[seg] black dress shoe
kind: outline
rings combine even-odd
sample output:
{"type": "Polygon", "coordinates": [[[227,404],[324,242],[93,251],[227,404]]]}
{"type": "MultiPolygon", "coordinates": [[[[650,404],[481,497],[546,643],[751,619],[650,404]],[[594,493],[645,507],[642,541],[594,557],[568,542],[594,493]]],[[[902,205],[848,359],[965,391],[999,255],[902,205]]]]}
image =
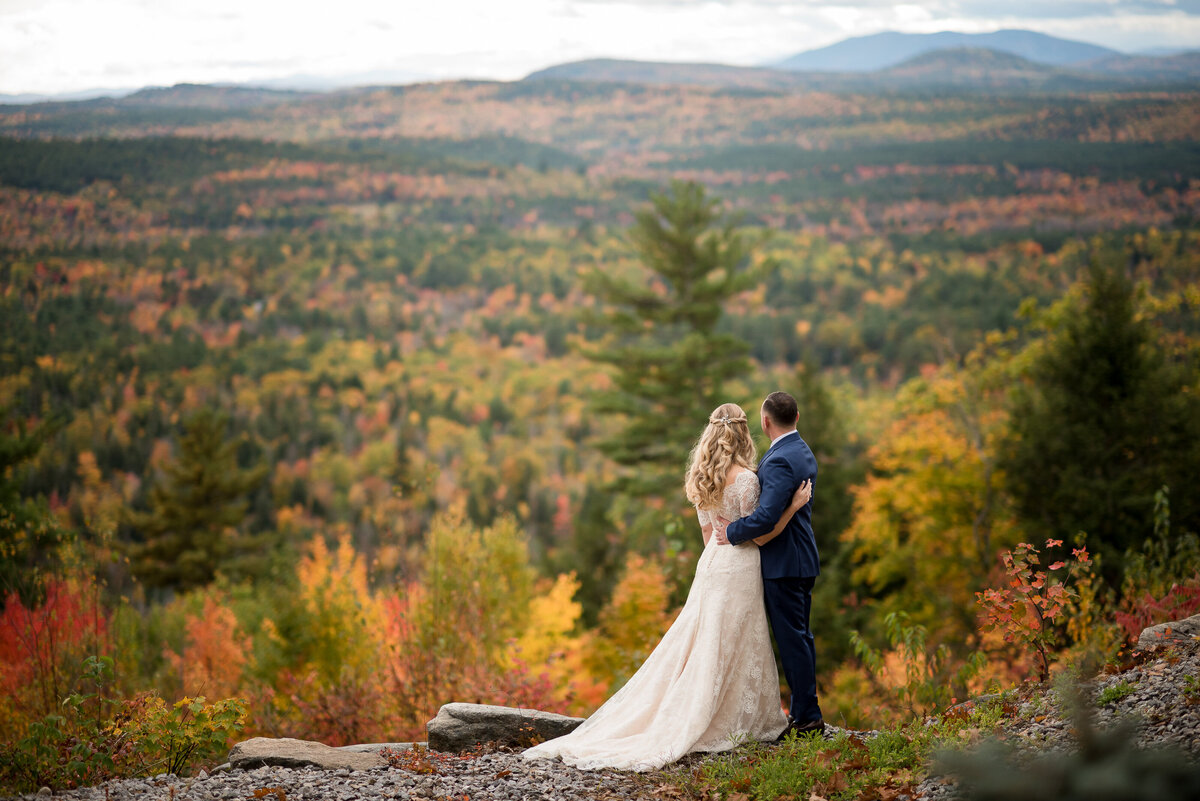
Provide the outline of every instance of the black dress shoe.
{"type": "Polygon", "coordinates": [[[794,734],[798,736],[815,732],[819,734],[823,734],[825,729],[825,723],[821,718],[803,723],[799,723],[789,717],[788,720],[788,726],[776,740],[781,741],[794,734]]]}

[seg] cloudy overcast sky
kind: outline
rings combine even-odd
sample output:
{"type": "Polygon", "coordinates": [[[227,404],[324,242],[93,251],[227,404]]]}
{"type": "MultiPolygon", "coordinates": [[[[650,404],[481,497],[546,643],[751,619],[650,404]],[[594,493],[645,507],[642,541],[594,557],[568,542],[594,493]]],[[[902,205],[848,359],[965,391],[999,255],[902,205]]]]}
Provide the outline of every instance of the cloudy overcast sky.
{"type": "Polygon", "coordinates": [[[247,82],[297,75],[334,76],[384,72],[414,80],[468,77],[513,79],[554,63],[596,57],[759,64],[847,38],[887,30],[926,32],[949,30],[977,32],[1020,27],[1124,50],[1200,47],[1200,0],[941,0],[897,4],[875,0],[471,0],[340,0],[318,3],[289,0],[0,0],[0,94],[47,93],[194,82],[247,82]]]}

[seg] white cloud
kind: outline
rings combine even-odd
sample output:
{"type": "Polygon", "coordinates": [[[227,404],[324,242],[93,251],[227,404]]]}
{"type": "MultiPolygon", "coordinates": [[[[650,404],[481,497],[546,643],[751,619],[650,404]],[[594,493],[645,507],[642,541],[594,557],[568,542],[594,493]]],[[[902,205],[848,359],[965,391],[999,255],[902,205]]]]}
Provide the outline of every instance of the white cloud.
{"type": "Polygon", "coordinates": [[[754,65],[854,36],[890,29],[927,32],[946,29],[980,31],[1004,27],[1026,27],[1128,49],[1156,46],[1200,46],[1200,0],[1179,0],[1172,10],[1165,0],[1072,0],[1050,3],[1039,0],[940,0],[893,5],[885,0],[703,0],[437,0],[346,0],[320,5],[271,0],[0,0],[0,92],[58,92],[104,86],[167,85],[178,82],[253,81],[297,73],[327,75],[393,70],[439,77],[485,77],[512,79],[553,63],[601,56],[676,61],[699,60],[754,65]]]}

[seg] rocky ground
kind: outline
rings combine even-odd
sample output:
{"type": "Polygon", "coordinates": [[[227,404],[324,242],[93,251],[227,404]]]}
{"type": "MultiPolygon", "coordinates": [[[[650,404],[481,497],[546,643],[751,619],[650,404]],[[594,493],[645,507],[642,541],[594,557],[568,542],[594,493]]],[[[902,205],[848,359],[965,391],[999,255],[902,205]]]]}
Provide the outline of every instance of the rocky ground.
{"type": "MultiPolygon", "coordinates": [[[[1030,687],[1005,696],[1006,716],[996,737],[1011,749],[1010,757],[1017,765],[1028,766],[1036,760],[1043,775],[1056,773],[1055,761],[1078,750],[1080,726],[1092,736],[1131,727],[1137,747],[1145,749],[1170,749],[1195,764],[1200,763],[1200,640],[1194,639],[1140,651],[1123,668],[1106,671],[1079,689],[1060,682],[1057,687],[1030,687]]],[[[920,787],[921,797],[930,801],[947,801],[957,796],[956,784],[942,776],[931,776],[920,787]]],[[[1098,758],[1111,763],[1111,757],[1098,758]]]]}
{"type": "Polygon", "coordinates": [[[421,773],[408,769],[383,766],[364,770],[268,767],[223,772],[182,779],[169,776],[152,779],[113,781],[99,787],[78,790],[57,796],[85,801],[149,801],[153,799],[212,801],[238,801],[260,799],[264,801],[353,801],[357,799],[467,799],[471,801],[535,799],[630,799],[648,797],[646,778],[618,772],[583,772],[559,765],[525,763],[518,753],[492,752],[469,758],[438,759],[433,751],[436,773],[421,773]]]}
{"type": "MultiPolygon", "coordinates": [[[[292,801],[378,799],[461,799],[467,801],[503,801],[523,799],[636,799],[661,797],[662,774],[634,774],[615,771],[582,772],[557,763],[525,763],[518,749],[494,748],[459,754],[417,749],[388,751],[386,764],[378,764],[378,748],[361,745],[356,752],[366,763],[347,756],[346,766],[327,769],[286,767],[233,767],[189,778],[162,776],[150,779],[122,780],[56,795],[74,801],[142,801],[151,799],[213,801],[292,801]]],[[[1172,744],[1200,761],[1200,641],[1193,639],[1141,652],[1125,669],[1098,677],[1093,683],[1090,709],[1100,730],[1125,722],[1135,726],[1139,744],[1146,746],[1172,744]]],[[[1070,703],[1054,688],[1037,688],[1005,697],[1010,709],[1000,736],[1029,757],[1075,747],[1074,723],[1068,711],[1070,703]]],[[[930,799],[954,798],[954,784],[934,775],[919,786],[919,796],[930,799]]],[[[30,800],[52,795],[46,788],[40,794],[23,797],[30,800]]],[[[688,762],[710,758],[694,756],[688,762]]]]}

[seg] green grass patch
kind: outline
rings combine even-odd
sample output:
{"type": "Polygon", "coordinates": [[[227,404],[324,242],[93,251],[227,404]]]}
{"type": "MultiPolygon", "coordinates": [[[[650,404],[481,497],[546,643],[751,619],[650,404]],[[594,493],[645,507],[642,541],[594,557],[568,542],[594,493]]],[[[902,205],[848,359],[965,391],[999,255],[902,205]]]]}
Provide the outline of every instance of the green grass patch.
{"type": "Polygon", "coordinates": [[[903,790],[911,792],[924,777],[925,767],[935,749],[964,746],[997,729],[1006,706],[998,702],[965,711],[952,712],[931,723],[915,722],[862,739],[841,731],[830,740],[814,735],[790,738],[781,744],[753,744],[692,767],[666,773],[666,779],[690,798],[733,797],[736,793],[760,801],[782,798],[808,798],[812,793],[833,801],[882,796],[903,790]]]}
{"type": "Polygon", "coordinates": [[[1117,684],[1102,690],[1097,699],[1097,706],[1105,706],[1122,700],[1132,694],[1136,689],[1135,685],[1123,681],[1117,684]]]}
{"type": "Polygon", "coordinates": [[[1187,675],[1184,679],[1183,695],[1186,701],[1190,704],[1196,704],[1200,703],[1200,679],[1192,675],[1187,675]]]}

